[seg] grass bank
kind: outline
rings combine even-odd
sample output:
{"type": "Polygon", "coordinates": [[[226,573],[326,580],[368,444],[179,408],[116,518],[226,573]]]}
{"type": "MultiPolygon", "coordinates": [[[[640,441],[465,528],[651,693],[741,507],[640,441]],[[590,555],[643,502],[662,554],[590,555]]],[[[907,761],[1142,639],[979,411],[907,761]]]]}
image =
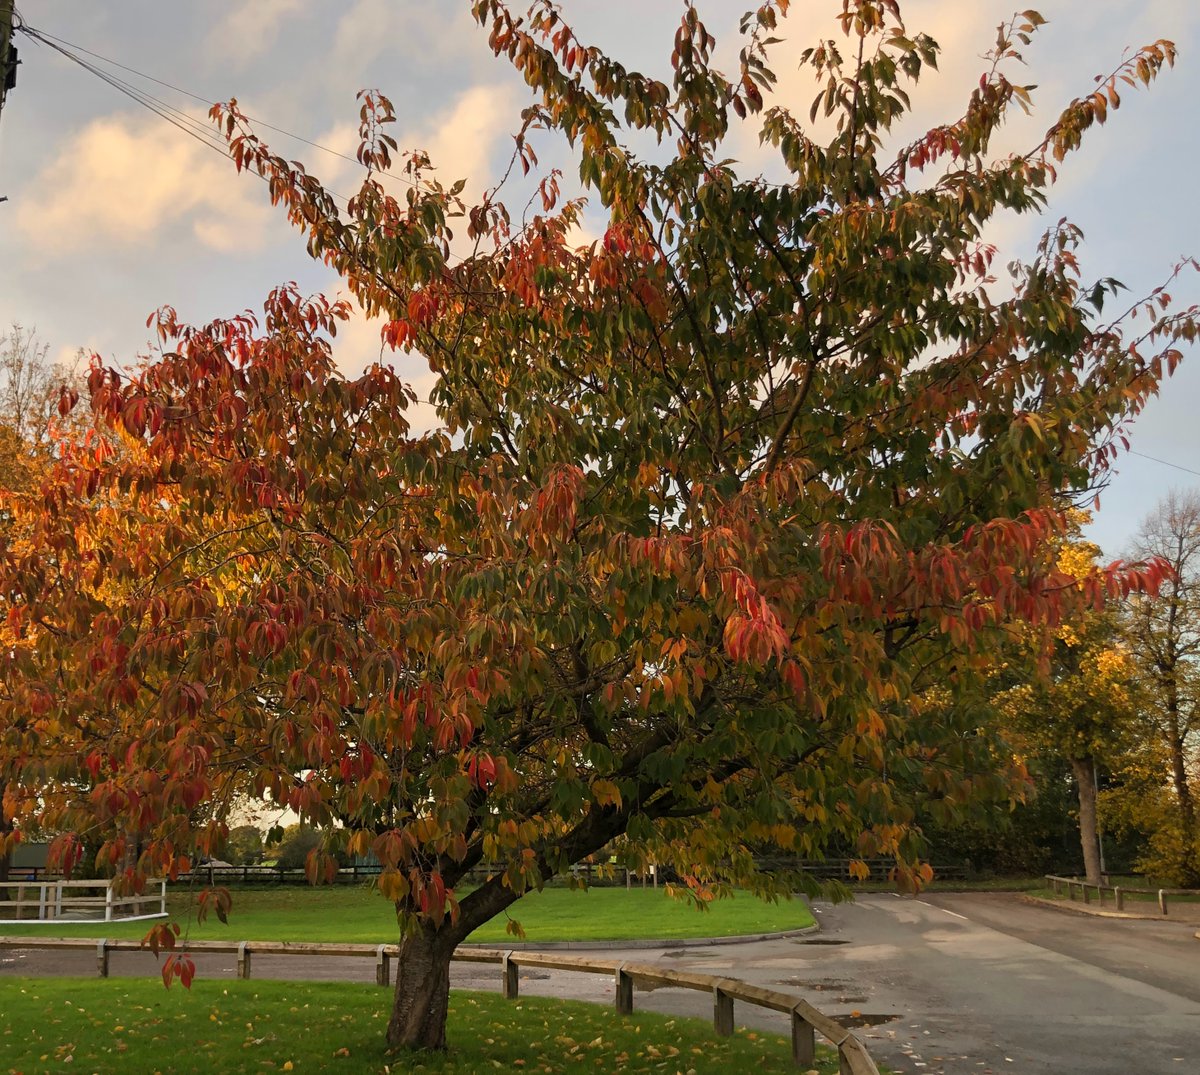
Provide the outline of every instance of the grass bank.
{"type": "MultiPolygon", "coordinates": [[[[4,979],[4,1018],[0,1035],[0,1051],[7,1069],[25,1073],[71,1071],[102,1073],[150,1072],[344,1072],[412,1072],[471,1075],[490,1070],[538,1072],[630,1072],[687,1071],[702,1075],[735,1072],[791,1072],[789,1041],[781,1036],[740,1031],[731,1038],[718,1038],[703,1021],[639,1013],[624,1018],[599,1005],[532,998],[512,1002],[487,994],[453,992],[448,1029],[450,1048],[446,1055],[388,1054],[383,1039],[390,1000],[389,992],[366,986],[326,983],[195,981],[190,992],[148,981],[76,979],[4,979]]],[[[827,1050],[821,1053],[817,1070],[823,1075],[837,1072],[836,1058],[827,1050]]]]}
{"type": "MultiPolygon", "coordinates": [[[[583,892],[549,887],[541,893],[529,893],[510,909],[508,916],[498,916],[471,935],[472,943],[500,943],[514,939],[505,929],[510,918],[523,924],[528,942],[655,939],[670,940],[711,936],[732,936],[800,929],[814,922],[806,902],[797,899],[769,905],[748,895],[714,901],[703,911],[654,889],[593,888],[583,892]]],[[[232,940],[328,941],[390,943],[396,939],[393,907],[366,886],[308,887],[273,886],[236,889],[228,925],[223,925],[212,915],[201,925],[194,921],[194,893],[176,892],[169,897],[169,909],[181,922],[190,921],[189,936],[197,940],[232,940]]],[[[147,922],[111,923],[56,922],[52,925],[0,925],[0,935],[24,935],[141,938],[150,926],[147,922]]]]}

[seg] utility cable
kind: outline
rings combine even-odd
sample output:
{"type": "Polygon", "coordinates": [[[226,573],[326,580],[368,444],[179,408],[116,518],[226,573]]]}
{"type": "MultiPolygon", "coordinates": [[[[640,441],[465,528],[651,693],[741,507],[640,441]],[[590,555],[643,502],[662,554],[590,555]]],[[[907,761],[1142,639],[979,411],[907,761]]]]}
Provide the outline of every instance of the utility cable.
{"type": "Polygon", "coordinates": [[[1136,451],[1129,449],[1128,454],[1137,456],[1200,477],[1200,471],[1165,460],[1136,451]]]}
{"type": "MultiPolygon", "coordinates": [[[[213,100],[116,61],[57,36],[22,24],[19,29],[53,47],[76,62],[81,62],[75,57],[70,55],[65,49],[88,55],[101,62],[166,88],[209,106],[213,104],[213,100]]],[[[267,129],[336,157],[357,165],[362,163],[354,157],[255,117],[247,115],[246,119],[256,126],[267,129]]],[[[420,189],[424,184],[393,173],[385,173],[388,178],[420,189]]],[[[87,67],[95,73],[103,75],[93,67],[87,67]]]]}
{"type": "Polygon", "coordinates": [[[46,38],[33,28],[22,26],[20,30],[33,40],[55,51],[137,103],[151,111],[186,134],[224,156],[228,156],[223,140],[207,125],[117,77],[106,72],[62,46],[46,38]]]}
{"type": "MultiPolygon", "coordinates": [[[[128,81],[102,69],[79,54],[75,50],[207,104],[205,98],[79,47],[22,23],[13,27],[37,43],[50,48],[196,140],[228,159],[228,148],[224,139],[206,122],[199,120],[128,81]]],[[[248,121],[265,127],[357,165],[362,163],[352,157],[247,115],[248,121]]],[[[378,172],[378,177],[395,179],[419,190],[424,184],[386,172],[378,172]]],[[[348,212],[351,198],[326,188],[326,193],[348,212]]],[[[271,180],[254,169],[245,169],[269,186],[271,180]]],[[[448,253],[448,261],[462,261],[462,255],[448,253]]]]}
{"type": "MultiPolygon", "coordinates": [[[[13,26],[36,43],[50,48],[183,132],[228,160],[228,148],[224,139],[210,126],[113,73],[105,71],[75,52],[76,46],[30,27],[21,20],[13,26]]],[[[86,49],[79,49],[84,53],[129,72],[201,101],[199,96],[100,56],[86,49]]],[[[267,124],[262,125],[357,164],[361,162],[323,146],[267,124]]],[[[325,190],[328,195],[348,211],[350,199],[331,190],[325,190]]],[[[272,180],[253,168],[246,170],[269,186],[272,180]]],[[[421,184],[388,173],[378,174],[398,179],[419,190],[421,184]]],[[[447,251],[447,259],[461,261],[462,257],[447,251]]]]}

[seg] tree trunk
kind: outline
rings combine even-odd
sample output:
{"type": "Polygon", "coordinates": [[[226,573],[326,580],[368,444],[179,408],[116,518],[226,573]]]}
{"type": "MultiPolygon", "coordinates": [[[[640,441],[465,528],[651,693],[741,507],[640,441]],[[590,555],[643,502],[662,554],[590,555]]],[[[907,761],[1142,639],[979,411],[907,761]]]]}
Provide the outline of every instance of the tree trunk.
{"type": "Polygon", "coordinates": [[[1190,837],[1194,834],[1196,823],[1195,808],[1188,778],[1184,736],[1178,729],[1178,722],[1174,719],[1169,739],[1172,768],[1172,777],[1176,792],[1183,831],[1190,837]]]}
{"type": "Polygon", "coordinates": [[[442,1051],[446,1046],[446,1022],[448,1005],[450,961],[459,938],[458,930],[451,934],[448,923],[444,923],[442,929],[436,931],[431,925],[422,925],[417,931],[401,941],[393,1008],[387,1030],[388,1046],[442,1051]]]}
{"type": "Polygon", "coordinates": [[[461,901],[458,921],[452,924],[447,917],[438,928],[426,922],[401,941],[396,971],[396,982],[392,1012],[387,1029],[388,1047],[420,1050],[442,1050],[446,1048],[446,1024],[448,1005],[450,963],[457,945],[475,929],[516,901],[520,894],[503,884],[500,876],[488,880],[461,901]]]}
{"type": "MultiPolygon", "coordinates": [[[[421,1050],[443,1050],[446,1046],[446,1021],[448,1005],[450,963],[456,946],[478,927],[511,906],[524,893],[509,886],[504,873],[496,873],[460,901],[457,922],[446,919],[437,927],[425,921],[400,943],[393,1008],[387,1029],[388,1047],[421,1050]]],[[[592,809],[573,831],[557,844],[558,856],[573,864],[601,849],[626,828],[629,818],[628,807],[622,810],[607,806],[592,809]]],[[[555,875],[544,851],[535,858],[536,876],[544,881],[555,875]]],[[[445,879],[456,884],[479,859],[465,861],[445,879]]],[[[397,902],[397,912],[415,910],[397,902]]]]}
{"type": "Polygon", "coordinates": [[[1196,813],[1187,771],[1185,720],[1181,717],[1177,666],[1172,665],[1166,684],[1166,697],[1167,720],[1166,732],[1171,762],[1173,785],[1176,793],[1182,841],[1179,865],[1180,884],[1193,885],[1200,876],[1200,864],[1197,860],[1197,844],[1196,813]]]}
{"type": "Polygon", "coordinates": [[[1095,777],[1094,762],[1091,757],[1077,758],[1070,759],[1078,789],[1080,833],[1086,879],[1090,883],[1099,885],[1103,882],[1099,836],[1097,820],[1097,789],[1095,777]]]}
{"type": "MultiPolygon", "coordinates": [[[[0,852],[0,900],[6,900],[11,899],[7,887],[10,875],[11,859],[11,853],[5,844],[4,852],[0,852]]],[[[4,783],[0,781],[0,839],[7,838],[13,830],[13,825],[9,820],[4,807],[4,799],[6,788],[4,783]]]]}

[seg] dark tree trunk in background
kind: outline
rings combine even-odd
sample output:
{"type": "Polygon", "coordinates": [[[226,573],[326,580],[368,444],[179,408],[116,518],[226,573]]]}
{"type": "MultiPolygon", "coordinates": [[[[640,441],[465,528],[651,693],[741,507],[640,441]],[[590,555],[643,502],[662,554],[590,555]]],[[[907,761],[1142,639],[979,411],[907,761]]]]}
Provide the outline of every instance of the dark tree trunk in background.
{"type": "Polygon", "coordinates": [[[1079,824],[1086,880],[1094,885],[1103,882],[1097,815],[1097,790],[1093,758],[1089,757],[1070,759],[1077,785],[1079,800],[1079,824]]]}
{"type": "MultiPolygon", "coordinates": [[[[0,900],[7,900],[11,898],[8,891],[7,886],[10,877],[11,857],[11,852],[6,851],[0,855],[0,900]]],[[[8,817],[3,805],[6,788],[4,783],[0,781],[0,838],[6,838],[11,834],[13,826],[8,817]]],[[[13,918],[18,915],[14,911],[13,918]]]]}

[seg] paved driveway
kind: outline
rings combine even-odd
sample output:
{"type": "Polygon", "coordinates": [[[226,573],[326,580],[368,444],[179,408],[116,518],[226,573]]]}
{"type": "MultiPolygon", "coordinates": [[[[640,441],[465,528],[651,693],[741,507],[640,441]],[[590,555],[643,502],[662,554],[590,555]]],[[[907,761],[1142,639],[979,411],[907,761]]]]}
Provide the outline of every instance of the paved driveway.
{"type": "MultiPolygon", "coordinates": [[[[852,906],[816,905],[823,932],[811,937],[720,946],[580,953],[727,975],[804,994],[826,1013],[858,1026],[873,1054],[900,1072],[924,1075],[961,1072],[1042,1075],[1191,1075],[1200,1070],[1200,943],[1191,924],[1089,918],[1026,904],[1015,896],[967,893],[914,900],[868,895],[852,906]]],[[[255,977],[372,979],[373,960],[255,956],[255,977]]],[[[522,974],[522,993],[612,1002],[612,985],[606,977],[530,970],[522,974]]],[[[93,954],[37,952],[0,953],[0,974],[95,973],[93,954]]],[[[711,1016],[711,1002],[699,993],[663,988],[636,994],[636,1006],[676,1014],[711,1016]]],[[[459,987],[498,989],[499,968],[456,963],[452,978],[459,987]]],[[[154,973],[153,958],[144,953],[113,953],[111,973],[154,973]]],[[[783,1017],[745,1005],[737,1007],[738,1022],[787,1033],[783,1017]]],[[[212,956],[196,960],[202,974],[233,976],[234,957],[212,956]]]]}
{"type": "MultiPolygon", "coordinates": [[[[858,1024],[872,1054],[902,1073],[1007,1072],[1043,1075],[1161,1075],[1200,1072],[1200,945],[1193,925],[1091,918],[1028,904],[1008,895],[964,894],[913,900],[884,895],[865,897],[851,906],[816,905],[824,929],[818,937],[732,947],[655,952],[659,961],[803,992],[821,1009],[848,1024],[858,1024]]],[[[643,1003],[660,1010],[704,1012],[704,999],[659,989],[643,1003]]],[[[529,985],[549,993],[583,995],[582,981],[556,980],[529,985]]],[[[783,1028],[770,1014],[739,1008],[739,1019],[783,1028]]],[[[617,953],[633,960],[652,953],[617,953]]]]}

